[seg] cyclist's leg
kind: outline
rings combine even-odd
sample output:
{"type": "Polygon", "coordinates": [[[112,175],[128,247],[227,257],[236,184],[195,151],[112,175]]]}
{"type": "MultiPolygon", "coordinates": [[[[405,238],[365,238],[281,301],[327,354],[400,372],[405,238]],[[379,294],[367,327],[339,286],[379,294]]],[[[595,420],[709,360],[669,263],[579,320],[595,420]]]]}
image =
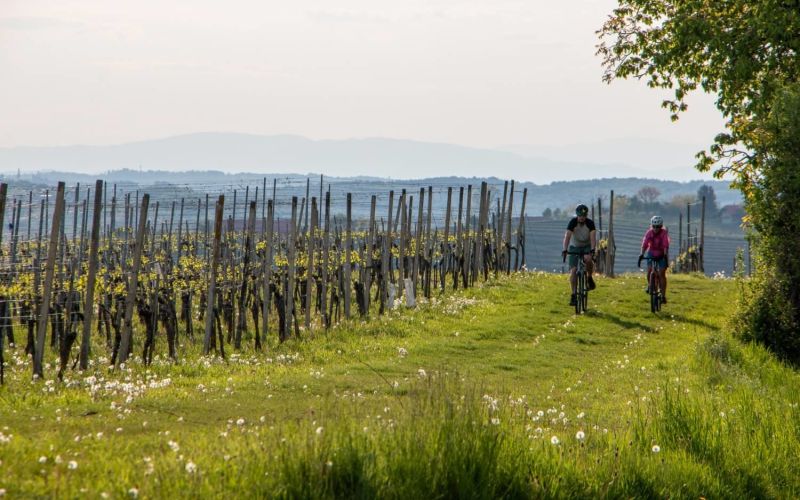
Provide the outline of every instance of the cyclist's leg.
{"type": "Polygon", "coordinates": [[[575,305],[576,301],[577,291],[576,293],[577,285],[577,267],[570,267],[570,278],[571,290],[570,303],[569,301],[570,306],[575,305]]]}
{"type": "Polygon", "coordinates": [[[646,260],[646,271],[645,269],[646,277],[646,293],[650,293],[651,281],[652,266],[652,262],[649,258],[649,251],[645,251],[643,255],[646,260]]]}
{"type": "MultiPolygon", "coordinates": [[[[647,287],[648,293],[650,292],[653,287],[654,283],[653,268],[653,262],[650,260],[648,260],[647,269],[647,287]]],[[[657,285],[657,280],[655,284],[657,285]]]]}
{"type": "MultiPolygon", "coordinates": [[[[570,270],[570,281],[571,289],[570,306],[575,305],[576,301],[577,285],[577,272],[578,260],[576,255],[570,254],[568,257],[568,262],[570,270]]],[[[575,247],[570,245],[568,248],[568,252],[575,252],[575,247]]]]}
{"type": "Polygon", "coordinates": [[[665,262],[661,262],[661,264],[659,267],[660,287],[661,293],[664,298],[664,302],[666,302],[667,280],[666,275],[667,267],[665,262]]]}
{"type": "Polygon", "coordinates": [[[591,254],[587,254],[585,255],[584,256],[584,260],[587,276],[589,278],[591,278],[593,273],[594,263],[591,254]]]}
{"type": "Polygon", "coordinates": [[[572,294],[574,295],[576,293],[577,281],[576,273],[578,264],[578,256],[571,253],[578,251],[578,248],[571,245],[567,248],[570,253],[568,256],[568,262],[570,270],[570,278],[572,294]]]}

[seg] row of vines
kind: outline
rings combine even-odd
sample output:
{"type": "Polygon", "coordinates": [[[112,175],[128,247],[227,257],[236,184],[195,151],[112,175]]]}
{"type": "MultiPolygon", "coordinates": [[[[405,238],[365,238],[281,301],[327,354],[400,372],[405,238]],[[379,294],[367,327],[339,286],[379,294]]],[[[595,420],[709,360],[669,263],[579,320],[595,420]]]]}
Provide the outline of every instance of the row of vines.
{"type": "Polygon", "coordinates": [[[343,215],[333,215],[330,187],[318,197],[291,196],[290,215],[276,217],[276,193],[246,201],[244,213],[225,216],[226,196],[171,203],[169,218],[159,221],[159,201],[151,202],[148,193],[118,193],[115,185],[110,201],[102,180],[80,200],[80,190],[67,208],[64,183],[59,183],[51,213],[49,199],[38,204],[38,229],[30,224],[33,202],[7,204],[8,184],[0,184],[0,228],[8,224],[10,237],[0,236],[0,384],[5,344],[33,356],[33,377],[44,377],[44,352],[58,352],[57,377],[70,369],[87,369],[92,351],[103,352],[115,367],[138,355],[144,364],[152,363],[158,338],[172,360],[179,360],[179,340],[202,346],[203,354],[226,357],[226,349],[241,350],[249,343],[256,350],[264,349],[266,336],[273,335],[281,342],[328,329],[341,321],[383,313],[398,306],[415,307],[419,296],[429,297],[525,268],[525,205],[528,191],[515,192],[513,181],[504,183],[502,191],[484,182],[474,194],[472,186],[447,188],[444,214],[433,215],[433,188],[369,196],[369,217],[352,218],[353,195],[337,200],[343,215]],[[20,237],[20,216],[28,208],[28,238],[20,237]]]}

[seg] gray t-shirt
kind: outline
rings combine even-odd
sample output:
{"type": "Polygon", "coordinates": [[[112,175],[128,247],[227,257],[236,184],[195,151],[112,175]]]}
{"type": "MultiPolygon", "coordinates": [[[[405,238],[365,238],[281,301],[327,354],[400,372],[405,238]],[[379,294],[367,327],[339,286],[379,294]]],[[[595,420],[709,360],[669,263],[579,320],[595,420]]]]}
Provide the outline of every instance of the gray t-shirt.
{"type": "Polygon", "coordinates": [[[579,247],[591,245],[590,232],[596,230],[593,220],[587,218],[583,224],[578,223],[577,217],[573,217],[570,221],[566,229],[573,232],[569,244],[570,246],[579,247]]]}

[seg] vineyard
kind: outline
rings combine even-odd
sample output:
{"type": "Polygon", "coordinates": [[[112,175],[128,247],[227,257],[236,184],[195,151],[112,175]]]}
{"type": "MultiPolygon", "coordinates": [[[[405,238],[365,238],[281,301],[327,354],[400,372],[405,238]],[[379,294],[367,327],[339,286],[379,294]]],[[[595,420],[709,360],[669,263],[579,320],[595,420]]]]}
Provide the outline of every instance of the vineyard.
{"type": "Polygon", "coordinates": [[[181,343],[202,345],[202,353],[226,357],[226,349],[240,350],[247,344],[260,351],[270,335],[280,342],[326,330],[344,320],[380,315],[398,306],[415,307],[419,296],[428,299],[444,291],[466,288],[500,273],[509,274],[525,268],[525,209],[527,190],[515,191],[514,181],[504,183],[502,189],[483,182],[478,190],[471,185],[434,192],[433,187],[369,197],[369,218],[353,218],[353,194],[334,200],[320,178],[319,197],[311,195],[310,182],[306,184],[306,196],[287,199],[287,216],[279,217],[277,180],[268,199],[266,178],[262,186],[245,190],[244,203],[238,191],[193,199],[174,199],[165,207],[145,192],[124,192],[97,182],[93,190],[74,188],[74,199],[67,200],[64,183],[59,183],[53,197],[48,191],[35,208],[32,192],[26,205],[16,198],[9,204],[7,184],[0,185],[0,224],[9,219],[10,238],[0,242],[3,254],[0,294],[0,362],[4,353],[4,341],[11,348],[24,338],[24,352],[33,356],[33,377],[46,377],[44,358],[47,348],[58,353],[57,376],[60,380],[68,369],[87,369],[92,351],[105,354],[111,366],[119,366],[138,355],[146,366],[153,362],[159,344],[165,344],[168,359],[179,361],[181,343]],[[433,196],[447,196],[444,213],[433,214],[433,196]]]}

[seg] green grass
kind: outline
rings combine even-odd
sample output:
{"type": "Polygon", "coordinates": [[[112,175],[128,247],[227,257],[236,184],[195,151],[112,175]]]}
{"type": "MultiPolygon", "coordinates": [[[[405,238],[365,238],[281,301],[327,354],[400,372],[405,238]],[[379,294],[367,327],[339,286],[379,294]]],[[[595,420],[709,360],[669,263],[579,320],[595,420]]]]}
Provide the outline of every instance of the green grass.
{"type": "Polygon", "coordinates": [[[177,366],[161,357],[148,369],[135,363],[113,373],[99,357],[87,374],[69,373],[63,383],[30,380],[31,364],[18,349],[8,356],[7,382],[0,395],[0,483],[8,497],[128,497],[134,488],[140,497],[496,498],[563,497],[797,497],[800,493],[800,416],[797,373],[757,347],[740,345],[726,333],[737,292],[735,282],[691,276],[671,276],[670,303],[657,315],[651,314],[639,275],[599,281],[587,314],[576,318],[569,309],[565,277],[533,273],[502,279],[382,318],[359,321],[278,345],[272,337],[263,353],[244,350],[226,361],[198,356],[198,346],[185,342],[177,366]]]}

